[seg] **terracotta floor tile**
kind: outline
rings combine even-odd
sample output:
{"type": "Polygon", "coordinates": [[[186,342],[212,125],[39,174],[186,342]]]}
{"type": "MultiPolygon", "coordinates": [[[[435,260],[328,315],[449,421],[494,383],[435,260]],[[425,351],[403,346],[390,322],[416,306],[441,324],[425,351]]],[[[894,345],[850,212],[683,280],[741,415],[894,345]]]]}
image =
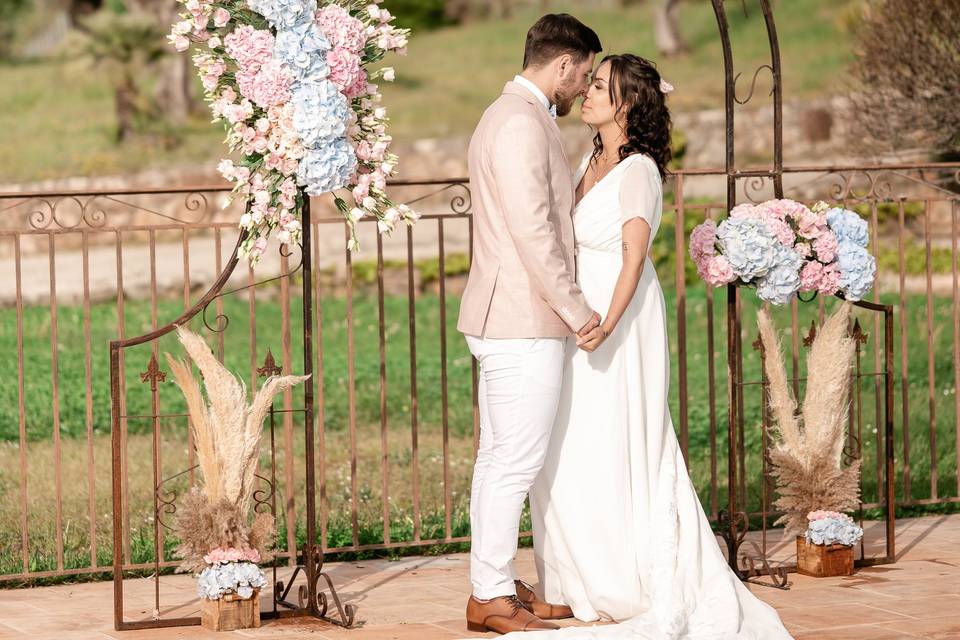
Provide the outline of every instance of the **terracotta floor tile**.
{"type": "Polygon", "coordinates": [[[780,611],[782,620],[786,623],[794,623],[811,630],[862,624],[872,624],[880,622],[904,620],[910,620],[907,616],[860,604],[850,604],[846,605],[835,605],[815,607],[787,608],[780,611]]]}
{"type": "Polygon", "coordinates": [[[937,619],[904,621],[878,624],[878,627],[910,633],[917,637],[929,640],[955,640],[960,639],[960,615],[950,618],[941,618],[937,619]]]}
{"type": "Polygon", "coordinates": [[[912,635],[900,630],[887,629],[873,625],[860,625],[849,627],[843,627],[827,630],[810,631],[795,633],[795,640],[917,640],[918,636],[912,635]]]}

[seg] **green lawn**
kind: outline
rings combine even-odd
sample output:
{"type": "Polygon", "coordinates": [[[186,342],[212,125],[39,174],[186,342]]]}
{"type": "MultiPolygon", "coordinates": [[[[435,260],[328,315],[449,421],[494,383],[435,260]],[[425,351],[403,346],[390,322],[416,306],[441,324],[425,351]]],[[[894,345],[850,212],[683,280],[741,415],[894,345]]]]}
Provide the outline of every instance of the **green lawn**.
{"type": "MultiPolygon", "coordinates": [[[[50,322],[48,309],[29,306],[25,312],[26,414],[32,568],[55,567],[54,489],[50,369],[50,322]]],[[[82,309],[61,306],[58,325],[59,395],[65,555],[77,567],[89,561],[88,483],[83,358],[82,309]]],[[[380,458],[379,364],[376,297],[360,292],[353,307],[356,348],[358,540],[373,543],[383,536],[380,458]]],[[[331,514],[328,546],[350,545],[350,437],[347,377],[346,300],[333,298],[323,301],[324,421],[327,449],[326,485],[331,514]]],[[[418,377],[422,536],[444,535],[442,411],[438,297],[424,294],[417,302],[417,373],[418,377]]],[[[409,389],[409,358],[406,299],[388,296],[385,302],[387,345],[387,409],[391,528],[394,540],[412,539],[414,520],[411,493],[412,464],[409,389]]],[[[19,564],[19,448],[17,442],[16,339],[14,310],[0,309],[0,512],[0,572],[16,571],[19,564]]],[[[454,328],[458,299],[448,298],[449,467],[452,498],[451,530],[454,535],[466,533],[466,502],[472,457],[471,359],[454,328]]],[[[687,302],[689,451],[692,475],[706,507],[710,511],[710,413],[707,393],[706,300],[702,284],[689,289],[687,302]]],[[[113,304],[99,304],[92,307],[93,347],[93,453],[98,554],[109,554],[109,393],[106,343],[117,331],[113,304]]],[[[930,451],[925,299],[909,298],[908,379],[912,497],[930,498],[930,451]]],[[[956,424],[949,299],[934,300],[934,388],[939,496],[957,495],[956,424]]],[[[719,507],[725,502],[726,439],[724,293],[719,291],[714,304],[717,438],[719,507]]],[[[876,500],[876,426],[873,382],[865,379],[854,411],[862,414],[865,499],[876,500]]],[[[131,508],[135,558],[143,559],[152,546],[150,474],[139,472],[131,475],[131,508]]],[[[746,441],[750,507],[758,508],[761,458],[760,401],[757,387],[746,388],[746,441]]],[[[225,312],[234,320],[225,335],[227,365],[249,378],[246,302],[228,295],[225,312]]],[[[173,475],[188,466],[183,418],[162,420],[164,476],[173,475]]],[[[149,413],[149,388],[138,380],[149,358],[149,348],[137,347],[127,355],[128,414],[149,413]]],[[[263,297],[257,304],[258,359],[268,348],[281,355],[280,308],[275,299],[263,297]]],[[[666,286],[672,355],[671,408],[679,431],[675,292],[666,286]]],[[[754,338],[755,296],[744,295],[746,379],[757,380],[759,362],[749,345],[754,338]]],[[[150,455],[149,420],[129,421],[131,460],[148,460],[150,455]]],[[[293,425],[293,449],[288,452],[278,434],[278,476],[283,478],[284,461],[293,455],[296,483],[302,482],[301,426],[293,425]]],[[[130,301],[126,307],[127,336],[149,329],[149,304],[130,301]]],[[[898,351],[896,400],[898,499],[903,499],[900,355],[898,351]]],[[[161,383],[161,410],[174,414],[183,409],[174,385],[161,383]]],[[[872,340],[864,346],[863,371],[873,370],[873,319],[859,315],[872,340]]],[[[161,322],[181,310],[180,302],[162,301],[158,311],[161,322]]],[[[818,307],[815,303],[800,306],[800,327],[808,326],[818,307]]],[[[170,337],[161,340],[160,351],[177,349],[170,337]]],[[[296,321],[292,328],[294,355],[300,347],[296,321]]],[[[788,310],[777,311],[780,326],[788,327],[788,310]]],[[[300,317],[295,297],[291,317],[300,317]]],[[[895,342],[899,345],[899,318],[895,342]]]]}
{"type": "MultiPolygon", "coordinates": [[[[0,156],[0,183],[37,180],[76,175],[104,175],[145,169],[208,165],[222,153],[222,129],[208,122],[206,111],[197,115],[180,133],[182,145],[170,150],[144,139],[121,147],[113,144],[113,102],[106,72],[77,59],[0,63],[0,124],[6,152],[0,156]]],[[[467,133],[504,84],[519,68],[525,31],[538,15],[525,9],[508,21],[487,22],[414,34],[407,57],[389,60],[398,69],[398,82],[384,87],[386,102],[392,117],[395,140],[409,143],[420,138],[467,133]]],[[[820,95],[843,90],[842,70],[850,57],[850,43],[840,26],[850,1],[794,0],[777,3],[776,12],[783,59],[785,95],[789,98],[820,95]]],[[[722,107],[723,86],[722,61],[715,22],[709,2],[687,2],[681,8],[681,23],[693,51],[682,58],[658,61],[663,73],[678,89],[670,96],[674,110],[722,107]]],[[[650,2],[620,10],[581,7],[578,2],[552,2],[552,10],[570,10],[598,31],[608,52],[632,51],[655,59],[650,2]]],[[[741,79],[740,94],[745,96],[753,69],[767,60],[761,17],[753,1],[749,20],[736,5],[730,4],[731,33],[738,67],[747,77],[741,79]]],[[[769,87],[769,79],[761,78],[757,91],[763,94],[769,87]]]]}

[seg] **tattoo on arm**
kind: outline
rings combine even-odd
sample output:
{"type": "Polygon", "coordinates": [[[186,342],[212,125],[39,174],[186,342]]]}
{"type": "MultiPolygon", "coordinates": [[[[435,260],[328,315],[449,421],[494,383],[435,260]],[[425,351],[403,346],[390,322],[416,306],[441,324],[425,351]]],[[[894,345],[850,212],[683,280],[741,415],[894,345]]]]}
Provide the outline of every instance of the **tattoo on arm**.
{"type": "Polygon", "coordinates": [[[629,243],[625,241],[622,244],[622,249],[624,253],[627,253],[629,248],[629,243]]]}

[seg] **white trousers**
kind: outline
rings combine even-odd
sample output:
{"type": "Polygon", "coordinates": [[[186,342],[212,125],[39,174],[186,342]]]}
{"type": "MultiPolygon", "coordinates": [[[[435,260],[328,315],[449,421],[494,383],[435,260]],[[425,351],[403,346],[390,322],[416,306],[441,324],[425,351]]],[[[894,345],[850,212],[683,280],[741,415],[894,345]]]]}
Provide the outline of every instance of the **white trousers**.
{"type": "Polygon", "coordinates": [[[517,552],[520,517],[527,494],[544,462],[551,430],[556,417],[562,380],[565,338],[491,339],[466,336],[467,343],[480,366],[478,397],[480,417],[480,439],[471,492],[471,578],[474,596],[482,600],[515,594],[513,560],[517,552]]]}

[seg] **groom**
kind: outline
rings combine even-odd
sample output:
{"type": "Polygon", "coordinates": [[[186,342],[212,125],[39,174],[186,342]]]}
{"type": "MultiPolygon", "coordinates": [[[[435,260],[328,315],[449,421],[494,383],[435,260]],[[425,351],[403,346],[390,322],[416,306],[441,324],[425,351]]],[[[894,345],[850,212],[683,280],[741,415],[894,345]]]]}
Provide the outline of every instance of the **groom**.
{"type": "Polygon", "coordinates": [[[506,84],[501,96],[486,110],[472,137],[469,150],[469,167],[474,206],[473,260],[457,323],[479,365],[480,444],[474,470],[471,501],[471,579],[474,591],[467,605],[467,620],[470,630],[501,632],[559,628],[546,620],[572,616],[570,608],[542,602],[516,574],[511,564],[517,550],[519,521],[526,495],[542,466],[559,401],[566,336],[587,333],[599,325],[600,316],[589,307],[576,282],[573,223],[574,187],[555,117],[567,115],[588,86],[595,56],[603,48],[595,32],[568,14],[550,14],[537,21],[527,33],[522,73],[506,84]]]}

